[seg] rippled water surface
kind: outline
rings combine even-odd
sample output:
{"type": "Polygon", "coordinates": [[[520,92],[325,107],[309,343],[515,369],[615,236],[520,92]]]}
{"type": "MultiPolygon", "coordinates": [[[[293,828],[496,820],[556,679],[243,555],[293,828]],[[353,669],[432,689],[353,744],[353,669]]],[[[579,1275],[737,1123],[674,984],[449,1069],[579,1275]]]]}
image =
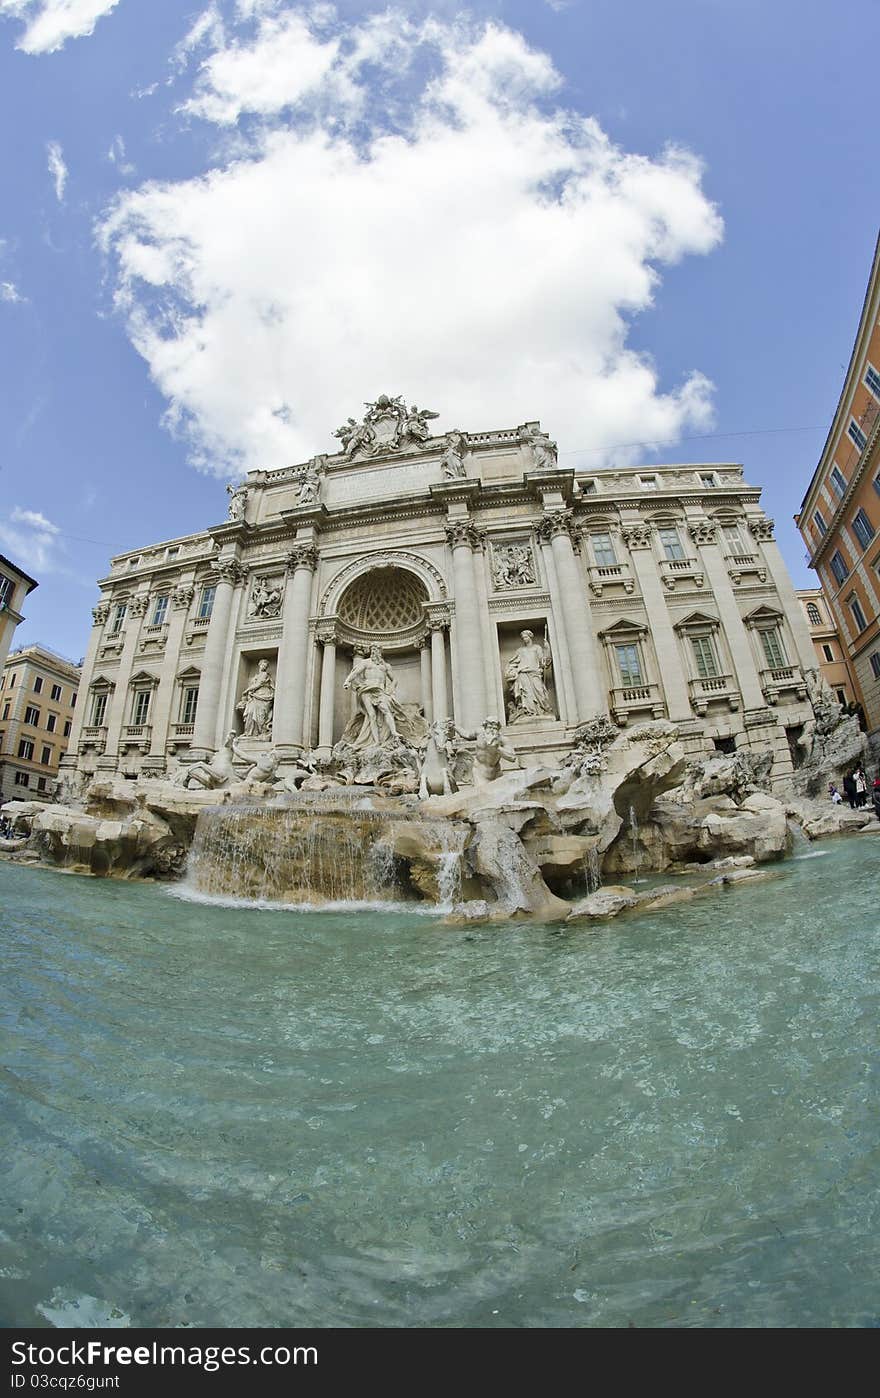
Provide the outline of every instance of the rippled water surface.
{"type": "Polygon", "coordinates": [[[402,912],[306,913],[230,908],[180,901],[166,887],[105,882],[0,863],[3,1147],[0,1156],[0,1311],[6,1324],[472,1326],[859,1326],[880,1324],[877,1069],[880,838],[863,836],[783,866],[779,879],[596,931],[518,926],[459,930],[402,912]]]}

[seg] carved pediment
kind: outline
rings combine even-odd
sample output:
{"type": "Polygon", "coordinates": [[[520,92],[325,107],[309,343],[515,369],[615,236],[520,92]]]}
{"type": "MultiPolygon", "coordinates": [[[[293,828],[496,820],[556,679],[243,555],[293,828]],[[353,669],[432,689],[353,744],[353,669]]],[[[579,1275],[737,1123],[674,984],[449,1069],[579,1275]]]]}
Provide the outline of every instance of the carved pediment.
{"type": "Polygon", "coordinates": [[[622,617],[611,626],[598,633],[601,640],[613,643],[617,641],[630,639],[635,635],[642,636],[647,634],[648,628],[645,620],[622,617]]]}
{"type": "Polygon", "coordinates": [[[771,627],[779,624],[783,619],[783,612],[766,604],[762,604],[746,615],[744,619],[746,625],[771,627]]]}
{"type": "Polygon", "coordinates": [[[674,629],[678,631],[687,631],[701,629],[717,629],[720,625],[719,618],[700,611],[695,611],[684,618],[674,623],[674,629]]]}

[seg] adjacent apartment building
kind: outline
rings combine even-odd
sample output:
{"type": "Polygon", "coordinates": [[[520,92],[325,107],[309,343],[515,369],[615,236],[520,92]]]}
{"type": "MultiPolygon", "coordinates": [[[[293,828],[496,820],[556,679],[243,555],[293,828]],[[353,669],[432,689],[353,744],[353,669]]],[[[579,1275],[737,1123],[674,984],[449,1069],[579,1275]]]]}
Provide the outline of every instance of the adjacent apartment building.
{"type": "Polygon", "coordinates": [[[880,517],[880,281],[880,245],[878,241],[855,342],[833,423],[796,521],[808,547],[808,563],[817,571],[836,623],[857,692],[855,698],[862,703],[873,744],[880,747],[880,517]]]}
{"type": "Polygon", "coordinates": [[[4,664],[10,649],[15,629],[22,620],[21,608],[27,595],[37,587],[37,582],[0,553],[0,668],[4,664]]]}
{"type": "Polygon", "coordinates": [[[818,588],[797,590],[796,594],[801,604],[814,645],[818,665],[822,675],[841,704],[845,706],[858,702],[857,691],[853,683],[845,647],[841,640],[836,621],[822,590],[818,588]]]}
{"type": "Polygon", "coordinates": [[[50,798],[54,793],[60,758],[67,750],[74,717],[81,672],[77,665],[38,643],[14,651],[8,656],[0,678],[0,797],[4,800],[15,798],[50,798]]]}

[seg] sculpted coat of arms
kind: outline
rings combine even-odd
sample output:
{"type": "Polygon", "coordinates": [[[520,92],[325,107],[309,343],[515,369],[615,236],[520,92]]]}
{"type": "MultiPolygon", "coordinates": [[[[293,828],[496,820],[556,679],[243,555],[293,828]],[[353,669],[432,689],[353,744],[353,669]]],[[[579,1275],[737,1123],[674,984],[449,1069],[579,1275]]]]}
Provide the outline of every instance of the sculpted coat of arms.
{"type": "Polygon", "coordinates": [[[342,443],[342,453],[346,458],[369,457],[385,452],[419,447],[432,435],[428,422],[437,418],[440,414],[414,405],[408,407],[400,396],[393,397],[383,394],[374,401],[364,403],[367,410],[360,424],[352,417],[332,434],[342,443]]]}

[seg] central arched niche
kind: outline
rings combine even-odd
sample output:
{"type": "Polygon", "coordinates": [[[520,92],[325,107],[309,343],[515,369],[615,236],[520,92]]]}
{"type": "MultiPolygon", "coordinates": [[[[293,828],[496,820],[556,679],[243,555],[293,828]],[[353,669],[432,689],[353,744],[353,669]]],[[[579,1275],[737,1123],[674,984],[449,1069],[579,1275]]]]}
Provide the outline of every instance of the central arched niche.
{"type": "Polygon", "coordinates": [[[344,591],[339,601],[337,615],[342,629],[354,639],[388,644],[396,648],[418,639],[425,627],[424,605],[428,600],[427,590],[419,578],[407,570],[392,566],[381,566],[359,575],[344,591]]]}

